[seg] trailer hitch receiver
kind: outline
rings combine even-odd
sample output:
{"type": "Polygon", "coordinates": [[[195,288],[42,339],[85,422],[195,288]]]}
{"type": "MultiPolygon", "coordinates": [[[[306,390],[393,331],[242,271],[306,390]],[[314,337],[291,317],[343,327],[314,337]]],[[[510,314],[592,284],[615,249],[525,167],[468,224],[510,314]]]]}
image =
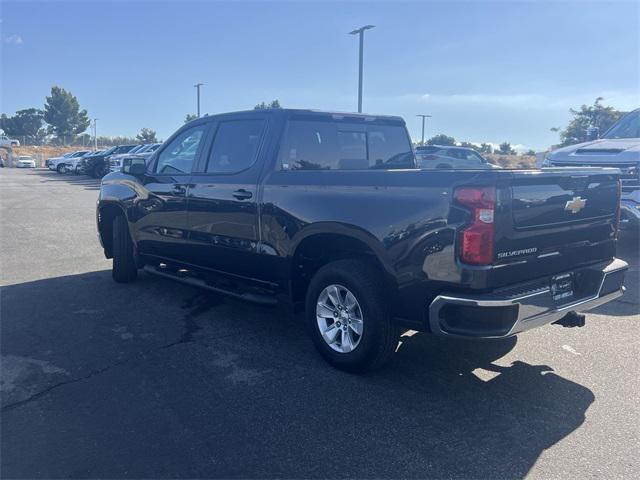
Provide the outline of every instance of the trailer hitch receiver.
{"type": "Polygon", "coordinates": [[[555,324],[560,325],[567,328],[580,327],[585,327],[585,315],[577,313],[574,311],[570,311],[569,313],[560,319],[552,323],[555,324]]]}

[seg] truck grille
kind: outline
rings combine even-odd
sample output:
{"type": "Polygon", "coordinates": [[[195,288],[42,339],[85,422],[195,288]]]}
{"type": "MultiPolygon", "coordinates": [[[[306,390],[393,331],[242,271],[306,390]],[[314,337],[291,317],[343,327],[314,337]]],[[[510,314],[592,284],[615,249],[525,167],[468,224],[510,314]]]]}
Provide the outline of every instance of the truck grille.
{"type": "Polygon", "coordinates": [[[621,184],[623,192],[629,192],[640,189],[640,169],[638,163],[628,163],[590,162],[586,163],[564,162],[552,162],[552,166],[563,167],[602,167],[617,168],[621,170],[621,184]]]}

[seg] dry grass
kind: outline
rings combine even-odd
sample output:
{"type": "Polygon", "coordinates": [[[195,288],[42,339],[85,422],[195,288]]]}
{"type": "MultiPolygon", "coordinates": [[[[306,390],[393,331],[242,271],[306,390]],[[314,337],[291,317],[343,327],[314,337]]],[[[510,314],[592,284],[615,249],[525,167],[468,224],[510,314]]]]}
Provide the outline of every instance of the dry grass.
{"type": "MultiPolygon", "coordinates": [[[[22,155],[28,155],[34,158],[37,166],[43,167],[46,159],[60,156],[68,152],[72,152],[82,150],[82,147],[74,146],[21,146],[13,148],[13,155],[16,157],[22,155]]],[[[2,150],[3,158],[6,158],[5,152],[2,150]]]]}
{"type": "Polygon", "coordinates": [[[511,155],[489,154],[482,154],[492,163],[498,165],[504,168],[513,169],[531,169],[536,168],[536,157],[533,155],[511,155]]]}

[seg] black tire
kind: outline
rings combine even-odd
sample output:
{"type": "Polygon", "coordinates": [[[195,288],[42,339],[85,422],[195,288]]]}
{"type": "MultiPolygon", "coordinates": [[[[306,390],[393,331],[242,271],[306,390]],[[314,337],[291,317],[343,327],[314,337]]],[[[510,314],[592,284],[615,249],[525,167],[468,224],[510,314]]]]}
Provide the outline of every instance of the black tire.
{"type": "Polygon", "coordinates": [[[135,281],[137,277],[137,265],[135,259],[133,244],[129,232],[127,221],[124,216],[120,215],[114,218],[113,223],[113,255],[112,276],[115,281],[119,283],[127,283],[135,281]]]}
{"type": "Polygon", "coordinates": [[[102,173],[102,169],[99,165],[96,165],[92,166],[89,172],[90,176],[94,178],[102,178],[101,171],[102,173]]]}
{"type": "Polygon", "coordinates": [[[64,164],[59,164],[56,169],[58,170],[56,171],[60,174],[66,173],[66,168],[64,164]]]}
{"type": "Polygon", "coordinates": [[[355,373],[375,370],[385,365],[391,358],[397,346],[400,332],[399,327],[393,324],[388,308],[381,273],[372,265],[362,260],[338,260],[323,266],[313,277],[307,290],[305,314],[308,328],[317,349],[327,362],[339,369],[355,373]],[[333,284],[340,285],[347,288],[355,297],[362,310],[363,322],[362,336],[355,349],[348,353],[337,352],[328,345],[323,338],[316,317],[316,306],[321,292],[328,286],[333,284]]]}

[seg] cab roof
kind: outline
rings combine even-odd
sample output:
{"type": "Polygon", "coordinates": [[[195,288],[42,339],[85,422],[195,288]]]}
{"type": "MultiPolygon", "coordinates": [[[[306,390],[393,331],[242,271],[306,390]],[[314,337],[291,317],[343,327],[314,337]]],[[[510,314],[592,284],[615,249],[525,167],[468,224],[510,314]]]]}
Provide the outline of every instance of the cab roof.
{"type": "Polygon", "coordinates": [[[312,109],[266,108],[268,109],[259,109],[220,113],[210,115],[206,115],[198,119],[193,120],[194,123],[199,120],[216,118],[221,117],[244,116],[254,115],[258,113],[265,114],[283,116],[288,118],[295,117],[309,117],[332,118],[336,120],[347,120],[351,119],[359,121],[372,122],[383,120],[381,121],[403,124],[405,123],[403,118],[399,116],[387,115],[378,115],[363,113],[327,111],[312,109]]]}

